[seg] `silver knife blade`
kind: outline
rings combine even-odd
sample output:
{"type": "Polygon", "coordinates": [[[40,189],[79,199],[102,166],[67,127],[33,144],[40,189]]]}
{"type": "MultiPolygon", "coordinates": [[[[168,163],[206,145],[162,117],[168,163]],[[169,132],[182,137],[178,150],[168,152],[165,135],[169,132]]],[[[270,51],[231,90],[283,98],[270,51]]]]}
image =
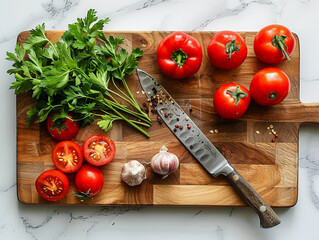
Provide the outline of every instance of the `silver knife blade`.
{"type": "Polygon", "coordinates": [[[142,70],[137,69],[137,73],[143,90],[148,99],[153,103],[153,107],[155,108],[162,119],[168,127],[180,141],[208,172],[215,177],[221,174],[227,175],[234,170],[229,163],[219,151],[202,132],[185,112],[164,88],[161,84],[150,75],[142,70]],[[175,127],[177,123],[178,127],[175,127]],[[182,126],[182,129],[179,127],[182,126]]]}
{"type": "Polygon", "coordinates": [[[260,219],[260,225],[265,228],[270,228],[280,224],[280,219],[273,210],[255,190],[250,185],[231,165],[218,150],[209,140],[163,87],[149,74],[137,68],[137,74],[144,92],[162,119],[168,127],[180,141],[198,161],[211,175],[215,177],[221,174],[225,175],[228,180],[246,202],[258,215],[260,219]]]}

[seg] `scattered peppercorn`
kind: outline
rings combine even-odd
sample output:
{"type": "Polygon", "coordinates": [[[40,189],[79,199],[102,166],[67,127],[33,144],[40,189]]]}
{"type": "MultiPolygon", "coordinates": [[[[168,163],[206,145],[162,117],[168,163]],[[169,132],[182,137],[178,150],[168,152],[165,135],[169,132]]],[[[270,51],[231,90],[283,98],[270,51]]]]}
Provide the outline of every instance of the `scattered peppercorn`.
{"type": "Polygon", "coordinates": [[[178,128],[180,126],[177,124],[176,123],[175,128],[178,128]]]}
{"type": "Polygon", "coordinates": [[[278,138],[279,136],[279,134],[275,134],[275,137],[278,138]]]}
{"type": "Polygon", "coordinates": [[[164,117],[167,118],[168,116],[168,114],[164,114],[164,117]]]}
{"type": "Polygon", "coordinates": [[[275,139],[273,137],[272,142],[275,142],[275,139]]]}
{"type": "Polygon", "coordinates": [[[189,125],[186,127],[189,129],[191,129],[191,126],[189,125]]]}
{"type": "Polygon", "coordinates": [[[193,149],[193,145],[190,145],[190,149],[193,149]]]}
{"type": "Polygon", "coordinates": [[[147,106],[146,103],[143,103],[143,106],[146,107],[147,106]]]}
{"type": "Polygon", "coordinates": [[[176,130],[178,129],[174,128],[174,132],[178,131],[176,130]]]}
{"type": "Polygon", "coordinates": [[[179,121],[179,118],[175,119],[178,121],[179,121]]]}
{"type": "Polygon", "coordinates": [[[183,126],[178,127],[180,128],[181,131],[183,128],[183,126]]]}

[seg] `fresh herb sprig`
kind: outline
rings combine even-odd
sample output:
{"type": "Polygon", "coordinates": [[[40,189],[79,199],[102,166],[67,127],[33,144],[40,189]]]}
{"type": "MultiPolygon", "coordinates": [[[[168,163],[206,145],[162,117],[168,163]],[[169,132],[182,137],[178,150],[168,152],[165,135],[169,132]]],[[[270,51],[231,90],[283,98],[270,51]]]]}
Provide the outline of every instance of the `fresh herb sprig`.
{"type": "Polygon", "coordinates": [[[107,38],[102,31],[105,24],[109,22],[109,18],[98,20],[95,9],[90,9],[84,19],[79,18],[75,23],[69,25],[68,29],[58,41],[54,43],[46,37],[44,24],[38,26],[30,31],[30,36],[23,45],[17,44],[14,53],[7,52],[7,59],[14,62],[13,69],[8,70],[8,74],[15,74],[15,80],[10,87],[17,94],[25,92],[32,92],[32,97],[37,100],[37,104],[29,109],[27,113],[27,122],[30,126],[34,121],[39,122],[45,121],[51,111],[57,111],[54,121],[60,118],[68,118],[68,112],[75,112],[75,120],[82,122],[82,126],[90,124],[96,119],[100,119],[97,123],[99,127],[106,131],[110,129],[114,121],[122,119],[149,138],[149,134],[140,126],[150,127],[151,121],[147,114],[143,112],[130,90],[125,80],[125,76],[134,72],[138,65],[138,58],[142,56],[143,52],[138,46],[129,53],[119,45],[125,40],[122,36],[116,37],[111,36],[107,38]],[[128,104],[121,104],[124,100],[128,104]]]}

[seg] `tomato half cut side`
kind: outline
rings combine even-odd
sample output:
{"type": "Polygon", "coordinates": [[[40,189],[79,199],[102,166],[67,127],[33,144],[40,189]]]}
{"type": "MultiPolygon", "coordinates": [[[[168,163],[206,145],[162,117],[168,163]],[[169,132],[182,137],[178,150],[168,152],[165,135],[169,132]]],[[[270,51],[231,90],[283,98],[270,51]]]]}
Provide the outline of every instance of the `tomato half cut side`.
{"type": "Polygon", "coordinates": [[[91,136],[84,142],[83,147],[83,152],[85,160],[89,163],[94,166],[101,166],[106,164],[113,160],[114,156],[115,156],[116,150],[114,142],[109,138],[101,134],[96,134],[91,136]]]}
{"type": "Polygon", "coordinates": [[[54,165],[55,163],[56,168],[65,173],[72,173],[77,171],[81,166],[83,162],[83,156],[81,147],[76,143],[72,141],[62,141],[57,144],[54,148],[52,152],[52,158],[54,165]]]}
{"type": "Polygon", "coordinates": [[[69,181],[65,174],[58,170],[48,170],[40,174],[35,183],[38,194],[43,198],[49,201],[57,201],[62,199],[67,195],[69,187],[69,181]]]}

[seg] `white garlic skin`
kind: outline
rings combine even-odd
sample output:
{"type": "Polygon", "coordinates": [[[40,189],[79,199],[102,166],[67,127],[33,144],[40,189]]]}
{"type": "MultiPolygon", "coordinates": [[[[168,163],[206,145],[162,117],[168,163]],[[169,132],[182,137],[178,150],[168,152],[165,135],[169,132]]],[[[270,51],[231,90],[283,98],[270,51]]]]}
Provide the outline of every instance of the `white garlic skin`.
{"type": "Polygon", "coordinates": [[[165,177],[171,173],[175,171],[176,171],[179,166],[179,160],[178,158],[175,154],[168,152],[168,150],[164,145],[159,152],[160,153],[158,153],[152,157],[151,162],[151,167],[153,171],[161,175],[165,175],[165,177]]]}
{"type": "Polygon", "coordinates": [[[141,184],[144,179],[146,179],[146,170],[143,164],[142,164],[136,160],[131,160],[123,165],[121,173],[121,179],[130,186],[135,186],[141,184]]]}

